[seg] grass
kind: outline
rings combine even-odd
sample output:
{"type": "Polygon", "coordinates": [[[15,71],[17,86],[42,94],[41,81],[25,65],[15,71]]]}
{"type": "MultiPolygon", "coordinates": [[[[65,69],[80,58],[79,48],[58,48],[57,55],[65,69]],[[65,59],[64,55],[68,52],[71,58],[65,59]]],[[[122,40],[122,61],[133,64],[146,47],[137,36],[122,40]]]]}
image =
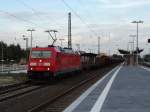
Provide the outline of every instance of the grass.
{"type": "Polygon", "coordinates": [[[0,74],[0,86],[3,86],[17,83],[23,82],[27,80],[28,78],[27,79],[27,74],[23,73],[15,74],[4,73],[6,74],[0,74]]]}

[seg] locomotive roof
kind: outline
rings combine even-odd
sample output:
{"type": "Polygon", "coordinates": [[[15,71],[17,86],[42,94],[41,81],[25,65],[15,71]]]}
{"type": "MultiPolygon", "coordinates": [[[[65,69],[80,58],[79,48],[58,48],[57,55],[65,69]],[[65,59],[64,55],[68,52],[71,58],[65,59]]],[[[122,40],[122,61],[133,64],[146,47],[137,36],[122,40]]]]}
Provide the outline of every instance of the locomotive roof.
{"type": "Polygon", "coordinates": [[[84,53],[80,55],[83,56],[91,56],[92,58],[92,56],[96,57],[97,55],[98,54],[90,53],[84,53]]]}
{"type": "Polygon", "coordinates": [[[73,48],[63,48],[59,46],[49,46],[47,47],[40,47],[32,48],[32,50],[42,50],[46,49],[44,50],[54,49],[58,52],[66,53],[73,54],[79,54],[75,52],[71,49],[73,48]]]}

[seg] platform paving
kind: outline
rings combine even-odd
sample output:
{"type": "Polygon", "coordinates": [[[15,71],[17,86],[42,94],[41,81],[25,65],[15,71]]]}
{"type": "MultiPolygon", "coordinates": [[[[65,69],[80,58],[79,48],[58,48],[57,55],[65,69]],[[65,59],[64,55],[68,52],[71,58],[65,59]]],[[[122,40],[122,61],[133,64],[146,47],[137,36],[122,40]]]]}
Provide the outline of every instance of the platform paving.
{"type": "Polygon", "coordinates": [[[150,112],[150,69],[140,66],[128,66],[120,65],[110,72],[102,79],[92,86],[86,91],[70,105],[63,111],[65,112],[150,112]]]}

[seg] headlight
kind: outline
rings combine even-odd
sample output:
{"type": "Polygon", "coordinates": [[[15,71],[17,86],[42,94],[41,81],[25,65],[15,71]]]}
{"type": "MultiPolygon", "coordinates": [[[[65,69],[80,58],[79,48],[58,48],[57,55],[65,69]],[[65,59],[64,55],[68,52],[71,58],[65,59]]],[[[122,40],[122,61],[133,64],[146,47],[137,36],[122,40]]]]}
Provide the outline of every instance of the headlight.
{"type": "Polygon", "coordinates": [[[31,66],[37,66],[37,63],[35,63],[31,62],[30,65],[31,66]]]}
{"type": "Polygon", "coordinates": [[[50,66],[50,63],[43,63],[43,66],[50,66]]]}

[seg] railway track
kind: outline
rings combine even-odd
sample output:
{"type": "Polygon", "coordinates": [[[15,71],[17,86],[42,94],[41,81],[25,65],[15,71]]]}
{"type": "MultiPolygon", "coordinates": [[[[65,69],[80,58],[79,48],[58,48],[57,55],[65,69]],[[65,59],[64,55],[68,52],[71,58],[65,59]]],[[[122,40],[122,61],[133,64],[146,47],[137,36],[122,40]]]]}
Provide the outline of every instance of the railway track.
{"type": "Polygon", "coordinates": [[[8,87],[8,88],[2,91],[0,91],[0,102],[5,101],[9,99],[14,98],[18,96],[25,95],[23,94],[29,93],[36,90],[45,87],[42,85],[35,85],[30,82],[26,83],[28,82],[24,83],[21,83],[19,86],[18,84],[12,87],[8,87]]]}
{"type": "Polygon", "coordinates": [[[14,84],[4,85],[6,86],[0,86],[0,92],[3,91],[7,90],[8,89],[14,88],[24,84],[26,84],[30,82],[29,80],[26,81],[14,84]]]}
{"type": "Polygon", "coordinates": [[[30,82],[28,81],[20,83],[17,84],[14,84],[6,86],[0,88],[0,95],[10,92],[20,89],[24,88],[29,86],[30,82]]]}
{"type": "Polygon", "coordinates": [[[108,67],[103,69],[98,70],[85,72],[78,74],[71,75],[70,77],[64,77],[63,79],[59,79],[57,80],[53,83],[47,84],[43,86],[43,84],[36,85],[32,85],[30,86],[31,88],[18,89],[17,91],[9,92],[4,95],[0,95],[0,110],[3,111],[7,110],[7,112],[35,112],[42,111],[47,112],[47,109],[49,110],[48,112],[58,112],[62,111],[73,101],[89,87],[98,80],[113,67],[108,67]],[[76,90],[76,94],[75,92],[76,90]]]}
{"type": "Polygon", "coordinates": [[[68,103],[64,104],[66,101],[63,101],[66,100],[66,99],[63,100],[61,104],[59,101],[60,104],[57,103],[57,101],[64,97],[69,96],[70,98],[70,94],[73,94],[71,93],[82,86],[86,85],[86,84],[95,79],[100,75],[97,74],[93,74],[91,77],[85,80],[84,80],[77,84],[62,92],[51,99],[44,102],[39,105],[36,106],[29,110],[27,111],[30,112],[59,112],[63,110],[67,104],[68,103]]]}

